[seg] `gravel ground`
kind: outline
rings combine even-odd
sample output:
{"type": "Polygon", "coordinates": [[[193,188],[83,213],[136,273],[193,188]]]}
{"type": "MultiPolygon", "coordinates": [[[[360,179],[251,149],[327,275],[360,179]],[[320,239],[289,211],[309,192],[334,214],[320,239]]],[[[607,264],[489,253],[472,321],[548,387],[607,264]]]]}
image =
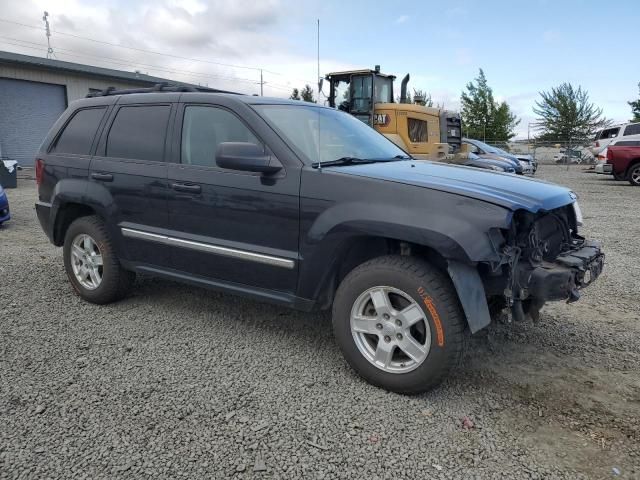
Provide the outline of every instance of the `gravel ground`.
{"type": "Polygon", "coordinates": [[[333,341],[328,315],[302,313],[151,278],[141,279],[129,299],[107,307],[87,304],[73,294],[62,267],[62,251],[47,243],[34,214],[35,187],[33,181],[21,178],[19,189],[8,191],[14,218],[0,230],[0,478],[179,478],[573,478],[640,478],[640,284],[638,212],[640,189],[601,176],[545,165],[537,176],[570,186],[580,195],[587,236],[603,240],[607,255],[606,271],[576,305],[555,304],[545,307],[539,323],[500,324],[472,341],[462,367],[437,390],[413,398],[392,394],[366,384],[349,369],[333,341]]]}

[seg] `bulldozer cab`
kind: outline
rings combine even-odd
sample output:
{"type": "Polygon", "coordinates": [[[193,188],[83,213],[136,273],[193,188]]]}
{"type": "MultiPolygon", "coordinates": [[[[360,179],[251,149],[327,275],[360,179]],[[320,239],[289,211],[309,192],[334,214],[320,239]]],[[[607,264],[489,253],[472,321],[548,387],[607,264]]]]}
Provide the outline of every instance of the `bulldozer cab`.
{"type": "Polygon", "coordinates": [[[326,80],[330,83],[329,105],[349,113],[372,127],[376,124],[375,105],[382,103],[393,103],[393,83],[396,77],[380,73],[379,67],[377,65],[375,70],[361,70],[345,72],[337,72],[326,75],[326,80]]]}

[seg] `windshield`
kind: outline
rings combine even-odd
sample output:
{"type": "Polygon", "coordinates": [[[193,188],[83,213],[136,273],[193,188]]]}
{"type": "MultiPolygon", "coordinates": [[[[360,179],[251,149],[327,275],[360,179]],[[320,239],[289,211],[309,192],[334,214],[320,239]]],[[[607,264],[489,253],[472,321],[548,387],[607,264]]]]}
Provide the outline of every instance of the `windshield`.
{"type": "Polygon", "coordinates": [[[253,105],[255,109],[289,142],[294,145],[307,163],[329,162],[344,158],[356,158],[366,160],[389,160],[400,156],[409,158],[407,154],[390,141],[367,125],[348,114],[331,109],[318,107],[299,105],[253,105]]]}

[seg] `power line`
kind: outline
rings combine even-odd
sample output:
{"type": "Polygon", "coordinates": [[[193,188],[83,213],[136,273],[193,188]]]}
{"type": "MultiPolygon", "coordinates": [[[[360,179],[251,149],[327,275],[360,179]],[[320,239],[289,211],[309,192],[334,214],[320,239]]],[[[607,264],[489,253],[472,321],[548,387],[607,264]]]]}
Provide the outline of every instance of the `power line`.
{"type": "MultiPolygon", "coordinates": [[[[188,74],[187,77],[202,77],[206,79],[214,79],[244,82],[257,85],[261,83],[253,79],[202,72],[197,72],[180,69],[179,70],[162,67],[156,65],[104,56],[100,56],[77,52],[70,50],[56,47],[56,51],[72,57],[83,57],[99,59],[104,62],[126,67],[131,67],[136,68],[142,66],[148,69],[167,73],[180,74],[188,74]]],[[[40,50],[40,47],[46,47],[46,45],[10,37],[0,36],[0,39],[4,39],[3,43],[24,48],[40,50]]],[[[269,82],[269,84],[274,90],[288,91],[289,87],[285,85],[269,82]]]]}
{"type": "MultiPolygon", "coordinates": [[[[115,43],[91,38],[66,32],[59,31],[55,29],[51,32],[61,35],[101,44],[140,52],[195,62],[205,63],[227,67],[260,71],[274,75],[283,76],[283,77],[288,75],[265,69],[261,67],[255,67],[243,65],[238,65],[182,56],[158,51],[143,49],[137,47],[122,45],[115,43]]],[[[0,18],[0,22],[3,22],[16,25],[23,27],[43,31],[42,27],[27,24],[11,20],[0,18]]],[[[289,77],[298,80],[314,84],[307,79],[303,79],[298,77],[289,77]]]]}

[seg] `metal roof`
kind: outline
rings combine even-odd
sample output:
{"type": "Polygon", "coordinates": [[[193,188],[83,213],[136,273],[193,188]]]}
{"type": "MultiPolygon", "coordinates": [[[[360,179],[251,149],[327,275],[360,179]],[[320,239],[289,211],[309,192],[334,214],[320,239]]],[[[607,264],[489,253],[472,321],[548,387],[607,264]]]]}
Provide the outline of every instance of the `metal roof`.
{"type": "Polygon", "coordinates": [[[154,85],[160,83],[166,82],[175,85],[191,86],[204,91],[211,90],[207,87],[148,75],[137,72],[130,72],[70,62],[27,55],[4,51],[0,51],[0,64],[5,63],[25,65],[52,70],[75,73],[104,78],[108,78],[140,84],[142,86],[154,85]]]}
{"type": "Polygon", "coordinates": [[[368,69],[359,69],[361,70],[341,71],[337,72],[333,72],[326,74],[325,78],[328,79],[331,77],[355,75],[372,74],[382,77],[392,78],[395,79],[396,77],[395,75],[387,74],[382,73],[379,71],[368,69]]]}

